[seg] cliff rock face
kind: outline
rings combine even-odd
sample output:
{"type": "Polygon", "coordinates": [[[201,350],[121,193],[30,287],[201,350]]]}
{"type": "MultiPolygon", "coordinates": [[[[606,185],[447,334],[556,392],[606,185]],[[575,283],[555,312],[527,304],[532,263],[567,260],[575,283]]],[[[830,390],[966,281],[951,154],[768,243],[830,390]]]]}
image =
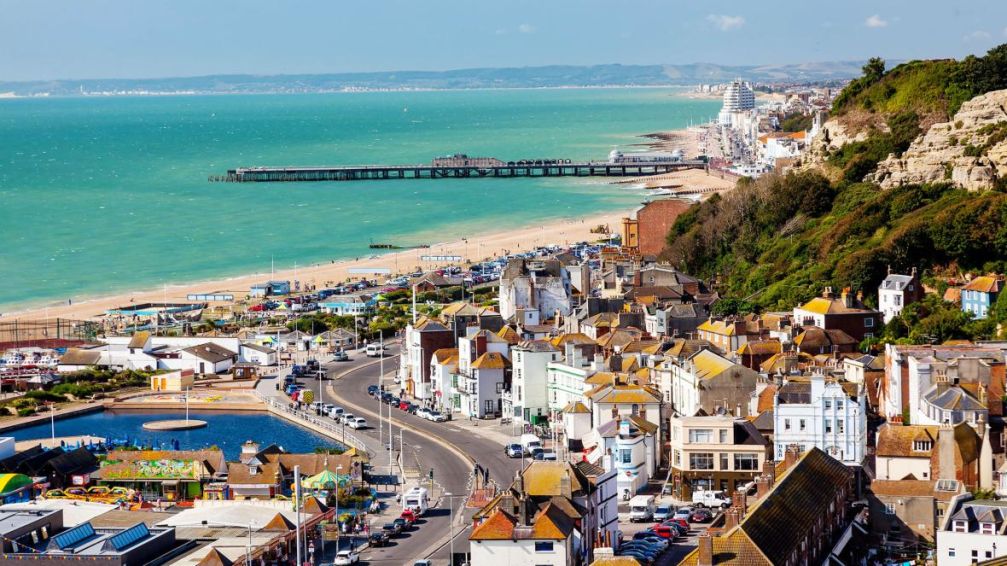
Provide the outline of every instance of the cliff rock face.
{"type": "Polygon", "coordinates": [[[872,180],[886,189],[906,184],[944,182],[969,190],[991,189],[998,179],[1007,178],[1007,90],[988,92],[963,104],[958,113],[948,122],[934,124],[924,135],[916,139],[901,157],[889,156],[867,180],[872,180]]]}

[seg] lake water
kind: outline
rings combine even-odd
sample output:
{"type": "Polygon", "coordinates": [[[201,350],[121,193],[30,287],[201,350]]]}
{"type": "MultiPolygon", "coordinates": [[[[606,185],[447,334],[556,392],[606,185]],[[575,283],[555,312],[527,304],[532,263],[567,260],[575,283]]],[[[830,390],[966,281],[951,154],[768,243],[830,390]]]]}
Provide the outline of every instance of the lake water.
{"type": "MultiPolygon", "coordinates": [[[[149,411],[140,413],[125,411],[104,411],[55,421],[55,433],[57,437],[87,435],[101,436],[116,441],[134,440],[141,445],[152,445],[156,448],[174,449],[176,441],[179,449],[196,449],[218,446],[229,460],[237,460],[241,445],[248,440],[254,440],[263,447],[274,443],[293,453],[312,453],[316,447],[335,447],[339,444],[318,434],[266,413],[252,412],[231,413],[215,411],[201,412],[190,411],[190,418],[207,421],[209,425],[204,428],[186,431],[155,432],[143,430],[142,424],[151,420],[184,418],[184,411],[149,411]]],[[[51,437],[50,424],[48,420],[33,426],[3,433],[4,436],[13,436],[17,441],[51,437]]]]}
{"type": "Polygon", "coordinates": [[[599,179],[521,179],[399,180],[291,184],[210,184],[206,178],[238,166],[277,165],[416,164],[456,152],[511,160],[525,158],[604,159],[613,147],[625,149],[643,141],[640,134],[683,127],[716,114],[719,101],[680,98],[674,89],[562,89],[536,90],[397,92],[314,95],[131,97],[0,100],[0,252],[0,311],[85,297],[269,270],[272,257],[278,269],[368,254],[370,241],[404,245],[456,239],[487,225],[495,231],[554,219],[631,208],[641,201],[641,191],[624,190],[599,179]]]}

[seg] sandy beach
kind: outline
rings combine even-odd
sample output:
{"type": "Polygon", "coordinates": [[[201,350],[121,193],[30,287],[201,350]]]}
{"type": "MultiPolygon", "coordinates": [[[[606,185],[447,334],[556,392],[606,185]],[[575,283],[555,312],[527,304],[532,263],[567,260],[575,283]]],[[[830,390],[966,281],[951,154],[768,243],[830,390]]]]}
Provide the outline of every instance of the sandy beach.
{"type": "MultiPolygon", "coordinates": [[[[349,268],[389,268],[394,273],[408,273],[419,267],[427,270],[445,266],[446,262],[421,262],[420,255],[461,256],[466,261],[478,261],[510,252],[525,251],[538,246],[598,240],[599,235],[591,233],[591,229],[605,224],[616,234],[621,228],[621,219],[632,212],[628,210],[572,219],[557,219],[548,223],[522,227],[469,237],[464,240],[433,244],[429,248],[404,250],[372,257],[317,264],[295,270],[276,271],[272,278],[312,284],[320,288],[349,279],[359,280],[364,275],[350,275],[349,268]]],[[[134,303],[157,302],[187,302],[186,295],[192,293],[231,293],[237,300],[246,297],[251,285],[269,280],[271,274],[264,272],[225,279],[190,283],[129,293],[116,294],[103,297],[73,300],[73,304],[53,305],[3,313],[0,317],[0,322],[58,318],[85,320],[103,315],[105,310],[134,303]]],[[[379,282],[388,276],[378,275],[379,282]]]]}

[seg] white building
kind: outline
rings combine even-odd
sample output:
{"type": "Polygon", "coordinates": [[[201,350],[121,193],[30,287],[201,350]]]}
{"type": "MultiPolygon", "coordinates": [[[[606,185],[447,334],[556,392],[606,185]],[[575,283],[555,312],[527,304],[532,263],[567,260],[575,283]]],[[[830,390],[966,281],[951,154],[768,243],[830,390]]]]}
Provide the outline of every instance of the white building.
{"type": "Polygon", "coordinates": [[[586,457],[589,462],[604,466],[605,455],[612,454],[612,465],[615,472],[617,492],[624,497],[626,493],[635,494],[647,485],[659,466],[658,426],[637,416],[633,416],[606,422],[585,436],[586,457]]]}
{"type": "Polygon", "coordinates": [[[919,282],[916,276],[916,268],[914,267],[909,275],[893,274],[891,270],[879,286],[879,309],[882,313],[886,324],[901,313],[906,305],[916,301],[922,295],[919,282]]]}
{"type": "Polygon", "coordinates": [[[461,412],[467,417],[482,418],[497,416],[502,412],[502,395],[505,384],[505,373],[510,365],[505,355],[495,352],[486,352],[470,364],[466,364],[466,369],[461,371],[459,379],[459,399],[461,412]]]}
{"type": "Polygon", "coordinates": [[[245,363],[250,363],[262,366],[272,366],[277,364],[277,353],[274,349],[256,344],[255,343],[240,343],[239,352],[239,361],[245,363]]]}
{"type": "Polygon", "coordinates": [[[430,360],[431,367],[430,374],[434,405],[438,410],[452,412],[460,408],[460,402],[456,384],[458,376],[458,348],[443,348],[434,352],[430,360]]]}
{"type": "Polygon", "coordinates": [[[779,388],[774,399],[774,450],[777,461],[783,460],[787,445],[798,444],[802,453],[814,446],[847,465],[860,465],[864,458],[867,439],[867,413],[865,389],[862,385],[828,380],[821,374],[814,374],[809,381],[789,381],[779,388]]]}
{"type": "Polygon", "coordinates": [[[542,320],[552,319],[558,314],[562,316],[568,316],[572,309],[572,287],[569,272],[560,260],[552,258],[536,258],[530,259],[519,258],[510,260],[503,272],[500,280],[499,301],[500,313],[505,321],[516,315],[518,309],[534,308],[538,310],[542,320]]]}
{"type": "Polygon", "coordinates": [[[560,351],[548,341],[524,341],[511,348],[512,371],[511,396],[514,417],[524,422],[530,422],[533,416],[548,416],[549,412],[547,366],[560,358],[560,351]]]}
{"type": "Polygon", "coordinates": [[[755,105],[755,97],[754,92],[748,84],[737,79],[728,85],[723,94],[723,105],[718,117],[719,124],[726,126],[734,126],[739,123],[740,115],[754,109],[755,105]]]}
{"type": "Polygon", "coordinates": [[[1007,501],[985,500],[973,500],[971,494],[962,494],[953,499],[936,535],[937,549],[934,557],[940,566],[966,566],[996,558],[1007,556],[1007,534],[1004,529],[1005,521],[1007,517],[1007,501]]]}

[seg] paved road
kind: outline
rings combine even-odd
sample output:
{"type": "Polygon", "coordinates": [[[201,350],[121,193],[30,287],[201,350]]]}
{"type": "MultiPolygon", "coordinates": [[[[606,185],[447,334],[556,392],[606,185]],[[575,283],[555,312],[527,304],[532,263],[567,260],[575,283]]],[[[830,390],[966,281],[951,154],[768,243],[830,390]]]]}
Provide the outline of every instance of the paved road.
{"type": "MultiPolygon", "coordinates": [[[[394,441],[392,445],[395,461],[401,444],[405,453],[404,464],[406,469],[419,468],[424,486],[429,486],[428,471],[434,469],[434,494],[438,496],[446,492],[458,495],[467,495],[471,486],[471,461],[445,445],[454,445],[466,454],[480,454],[469,447],[459,446],[452,438],[448,423],[433,423],[396,409],[390,409],[394,441]]],[[[326,366],[330,375],[338,378],[329,382],[323,393],[323,401],[335,404],[368,420],[372,427],[354,433],[365,442],[372,453],[379,472],[388,464],[387,452],[389,407],[369,396],[366,391],[368,385],[377,384],[381,363],[361,365],[357,358],[347,362],[332,363],[326,366]],[[379,409],[382,413],[379,434],[379,409]]],[[[432,558],[443,564],[447,562],[449,547],[448,500],[442,500],[437,508],[431,510],[418,527],[386,548],[368,550],[361,556],[368,564],[409,564],[432,553],[432,558]]],[[[452,501],[455,509],[455,552],[467,552],[467,515],[460,512],[461,497],[452,501]]],[[[386,374],[394,371],[398,364],[397,347],[390,347],[383,366],[386,374]]],[[[495,463],[490,472],[494,479],[501,473],[501,480],[518,467],[503,457],[512,468],[508,470],[495,463]]],[[[477,444],[476,450],[485,451],[491,443],[477,444]]],[[[502,447],[494,446],[494,451],[502,453],[502,447]]]]}

